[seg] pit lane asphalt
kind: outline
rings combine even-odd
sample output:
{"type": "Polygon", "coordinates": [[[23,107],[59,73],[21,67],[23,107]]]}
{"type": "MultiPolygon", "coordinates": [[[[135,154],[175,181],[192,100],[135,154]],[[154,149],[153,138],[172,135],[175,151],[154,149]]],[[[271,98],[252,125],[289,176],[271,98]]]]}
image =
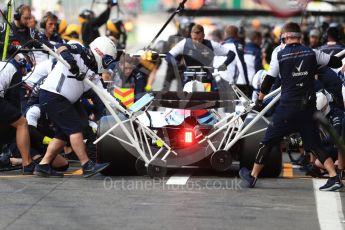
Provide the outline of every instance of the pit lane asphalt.
{"type": "MultiPolygon", "coordinates": [[[[147,229],[269,229],[320,229],[316,200],[314,193],[313,180],[304,176],[297,168],[293,170],[294,174],[292,178],[284,176],[274,179],[259,179],[255,189],[244,188],[239,179],[236,171],[224,173],[216,173],[210,170],[194,169],[186,170],[170,170],[168,176],[163,179],[152,179],[146,176],[116,177],[105,177],[100,175],[84,180],[80,175],[80,171],[74,171],[62,179],[40,178],[33,176],[21,176],[18,171],[0,172],[0,229],[147,229]],[[177,172],[190,176],[184,185],[166,183],[177,172]]],[[[339,194],[342,202],[338,202],[340,207],[345,199],[345,192],[341,191],[339,194]]],[[[343,219],[339,219],[338,227],[344,227],[343,219]]]]}

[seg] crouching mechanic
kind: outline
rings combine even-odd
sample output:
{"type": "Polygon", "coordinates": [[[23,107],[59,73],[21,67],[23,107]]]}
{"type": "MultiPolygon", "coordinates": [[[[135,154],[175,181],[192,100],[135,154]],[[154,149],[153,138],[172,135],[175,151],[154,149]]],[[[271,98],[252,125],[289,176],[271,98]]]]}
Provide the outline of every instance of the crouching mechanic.
{"type": "Polygon", "coordinates": [[[273,146],[280,143],[281,139],[285,136],[294,132],[299,132],[306,148],[311,150],[325,167],[328,172],[329,176],[327,183],[319,188],[322,191],[334,191],[344,186],[336,173],[333,160],[326,152],[321,144],[317,126],[313,120],[313,115],[316,110],[316,93],[314,87],[314,77],[317,65],[327,65],[332,68],[338,68],[342,66],[341,59],[319,51],[313,50],[301,44],[301,31],[299,25],[295,23],[288,23],[284,26],[282,35],[285,40],[286,46],[272,57],[269,70],[261,87],[260,95],[253,109],[261,111],[263,107],[262,102],[264,97],[268,92],[276,77],[280,74],[281,78],[281,96],[280,101],[273,115],[272,120],[267,129],[260,148],[256,157],[253,169],[250,171],[246,168],[241,168],[239,174],[246,186],[252,188],[254,187],[260,172],[261,172],[273,146]]]}
{"type": "Polygon", "coordinates": [[[36,166],[34,174],[39,176],[48,177],[63,177],[63,174],[53,170],[50,164],[66,144],[69,138],[72,148],[79,159],[81,163],[84,177],[89,177],[103,170],[110,165],[108,163],[98,164],[91,161],[88,157],[83,139],[82,129],[84,122],[88,122],[84,117],[80,115],[80,104],[79,100],[83,93],[89,90],[90,86],[83,81],[85,77],[89,79],[93,82],[100,88],[106,91],[101,83],[100,76],[96,73],[101,73],[104,69],[102,65],[102,60],[105,55],[115,58],[117,53],[115,44],[108,37],[97,37],[90,45],[90,50],[78,44],[63,44],[57,50],[64,59],[70,64],[71,68],[69,69],[60,62],[58,62],[41,87],[41,91],[39,97],[40,107],[45,110],[56,129],[55,136],[48,146],[46,153],[40,164],[36,166]]]}
{"type": "MultiPolygon", "coordinates": [[[[321,91],[316,94],[317,99],[316,104],[317,110],[321,112],[329,122],[338,135],[341,136],[345,120],[344,119],[344,111],[333,105],[329,104],[329,96],[327,91],[321,91]]],[[[344,174],[344,160],[343,153],[336,146],[334,140],[330,136],[325,134],[321,135],[322,131],[321,128],[320,134],[323,146],[327,149],[327,152],[331,155],[333,160],[336,161],[337,159],[337,167],[336,171],[340,179],[342,179],[344,174]]],[[[307,168],[307,172],[311,173],[316,172],[322,175],[319,168],[324,168],[317,159],[314,166],[312,162],[307,168]]],[[[315,173],[310,176],[315,176],[315,173]]]]}
{"type": "MultiPolygon", "coordinates": [[[[35,164],[32,160],[30,156],[30,141],[27,120],[23,117],[21,113],[21,109],[20,94],[22,77],[27,73],[27,67],[28,63],[26,57],[22,54],[17,54],[14,58],[9,61],[9,63],[5,62],[0,62],[0,70],[1,68],[0,77],[0,126],[3,127],[13,126],[16,130],[16,143],[21,155],[22,159],[23,171],[21,172],[25,175],[26,174],[32,174],[35,168],[35,164]]],[[[0,136],[0,142],[3,142],[2,138],[0,136]]]]}
{"type": "MultiPolygon", "coordinates": [[[[25,116],[27,120],[29,128],[30,140],[32,150],[36,151],[39,155],[46,152],[47,147],[52,140],[51,136],[54,136],[54,131],[50,124],[50,122],[44,111],[40,109],[39,105],[32,105],[27,111],[25,116]]],[[[69,162],[62,156],[59,153],[54,159],[51,164],[54,169],[58,171],[66,171],[69,166],[69,162]]]]}

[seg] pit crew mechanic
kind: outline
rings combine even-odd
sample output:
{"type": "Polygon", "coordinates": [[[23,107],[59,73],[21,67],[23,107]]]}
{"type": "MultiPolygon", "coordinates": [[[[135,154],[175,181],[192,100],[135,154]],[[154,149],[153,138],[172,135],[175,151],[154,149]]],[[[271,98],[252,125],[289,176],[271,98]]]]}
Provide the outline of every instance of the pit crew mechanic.
{"type": "MultiPolygon", "coordinates": [[[[14,58],[9,61],[9,63],[5,62],[0,62],[0,70],[1,68],[0,77],[0,122],[1,130],[5,129],[9,126],[13,126],[16,130],[16,143],[22,157],[23,174],[32,174],[34,170],[35,164],[32,160],[30,156],[30,142],[28,126],[27,121],[21,113],[20,92],[20,85],[22,78],[22,76],[26,74],[27,70],[26,68],[28,63],[26,59],[23,54],[17,54],[14,58]]],[[[0,137],[0,143],[7,143],[5,136],[7,137],[8,133],[6,133],[0,137]]]]}
{"type": "MultiPolygon", "coordinates": [[[[227,58],[222,65],[221,64],[218,68],[219,71],[225,71],[228,65],[233,61],[235,57],[235,53],[232,51],[224,48],[221,44],[205,39],[204,29],[202,25],[197,24],[193,26],[191,34],[191,38],[186,38],[182,40],[173,47],[168,53],[166,58],[167,62],[175,66],[177,66],[175,57],[182,54],[187,67],[190,66],[211,66],[215,55],[220,56],[227,56],[227,58]]],[[[207,81],[212,84],[212,89],[213,91],[217,90],[217,85],[210,72],[207,77],[207,81]]],[[[192,79],[188,77],[183,79],[184,84],[192,79]]]]}
{"type": "Polygon", "coordinates": [[[276,77],[280,74],[281,78],[281,88],[282,88],[280,101],[266,132],[255,160],[254,166],[252,172],[245,168],[241,168],[239,174],[247,187],[253,188],[262,169],[266,160],[269,155],[273,145],[279,143],[284,136],[296,131],[300,132],[302,138],[306,148],[311,149],[327,170],[330,176],[326,184],[318,189],[322,191],[331,191],[340,189],[343,185],[334,168],[334,163],[332,159],[322,146],[318,132],[317,126],[313,120],[313,115],[316,110],[316,93],[314,87],[314,77],[317,65],[328,65],[329,67],[338,68],[342,66],[341,59],[316,50],[313,50],[301,44],[301,30],[298,24],[292,22],[285,25],[283,31],[283,36],[286,44],[285,48],[279,51],[277,55],[273,56],[270,65],[270,69],[261,87],[261,91],[255,105],[254,109],[259,110],[263,108],[262,100],[268,92],[276,77]]]}
{"type": "Polygon", "coordinates": [[[108,0],[107,3],[107,7],[105,11],[97,17],[96,17],[94,12],[92,10],[88,10],[88,9],[82,11],[79,15],[78,19],[82,26],[81,27],[81,35],[83,42],[85,46],[89,46],[91,42],[95,39],[100,36],[100,34],[98,30],[102,25],[106,23],[109,18],[111,11],[112,7],[116,5],[118,1],[114,0],[108,0]]]}
{"type": "Polygon", "coordinates": [[[111,78],[113,83],[109,86],[112,90],[117,87],[122,88],[134,88],[135,100],[140,99],[145,93],[145,88],[147,81],[147,76],[143,73],[140,70],[135,64],[137,59],[131,57],[127,54],[121,56],[119,62],[113,62],[107,67],[107,72],[103,73],[103,77],[111,78]]]}
{"type": "MultiPolygon", "coordinates": [[[[7,57],[10,57],[19,47],[24,45],[32,39],[34,31],[28,27],[29,22],[31,18],[31,9],[29,5],[24,5],[22,4],[17,7],[13,16],[14,20],[11,24],[10,30],[9,43],[7,53],[7,57]]],[[[3,53],[5,33],[6,31],[6,22],[0,24],[0,54],[2,55],[3,53]]],[[[32,48],[33,43],[26,47],[32,48]]]]}
{"type": "Polygon", "coordinates": [[[58,48],[58,52],[71,66],[70,70],[60,62],[58,62],[41,87],[39,99],[41,108],[44,108],[56,129],[55,136],[48,146],[47,152],[39,165],[36,166],[34,174],[46,177],[63,177],[63,174],[53,170],[50,164],[54,158],[66,144],[68,137],[72,147],[81,162],[84,177],[88,177],[93,175],[109,166],[109,163],[96,164],[88,158],[83,140],[82,128],[86,120],[79,115],[79,99],[84,92],[88,91],[91,87],[82,81],[86,76],[100,88],[106,91],[103,87],[100,77],[95,73],[101,73],[104,69],[102,63],[103,57],[107,55],[115,58],[117,53],[115,44],[108,38],[103,36],[95,39],[90,45],[90,50],[78,44],[65,44],[58,48]]]}

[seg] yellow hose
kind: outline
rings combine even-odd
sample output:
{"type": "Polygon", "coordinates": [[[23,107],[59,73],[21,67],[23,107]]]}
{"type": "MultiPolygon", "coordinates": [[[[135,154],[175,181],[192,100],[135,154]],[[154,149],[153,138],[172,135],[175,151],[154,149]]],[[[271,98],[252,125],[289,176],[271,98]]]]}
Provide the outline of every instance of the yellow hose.
{"type": "MultiPolygon", "coordinates": [[[[4,61],[5,60],[7,55],[7,50],[9,41],[10,27],[10,26],[7,22],[6,24],[6,29],[5,36],[4,47],[2,57],[2,61],[4,61]]],[[[8,6],[7,20],[10,24],[10,21],[12,17],[12,8],[11,1],[9,1],[8,6]]]]}

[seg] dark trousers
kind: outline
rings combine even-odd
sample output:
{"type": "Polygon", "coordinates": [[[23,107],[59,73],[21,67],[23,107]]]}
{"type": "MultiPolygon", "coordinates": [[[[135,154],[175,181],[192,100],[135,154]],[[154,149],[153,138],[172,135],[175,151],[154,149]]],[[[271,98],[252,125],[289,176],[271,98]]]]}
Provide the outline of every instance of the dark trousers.
{"type": "Polygon", "coordinates": [[[43,90],[42,90],[40,94],[40,107],[44,109],[48,115],[56,130],[55,137],[59,139],[64,141],[68,141],[70,135],[75,133],[82,132],[82,128],[87,124],[88,124],[87,115],[80,102],[79,101],[73,104],[69,102],[66,98],[60,95],[43,90]]]}
{"type": "Polygon", "coordinates": [[[267,145],[271,145],[280,142],[283,137],[292,133],[299,132],[302,138],[305,148],[313,151],[313,152],[322,163],[330,156],[326,152],[324,148],[321,144],[318,128],[313,116],[316,110],[313,106],[309,106],[308,108],[302,109],[292,106],[286,106],[278,105],[266,132],[263,141],[262,139],[262,144],[267,145]]]}

